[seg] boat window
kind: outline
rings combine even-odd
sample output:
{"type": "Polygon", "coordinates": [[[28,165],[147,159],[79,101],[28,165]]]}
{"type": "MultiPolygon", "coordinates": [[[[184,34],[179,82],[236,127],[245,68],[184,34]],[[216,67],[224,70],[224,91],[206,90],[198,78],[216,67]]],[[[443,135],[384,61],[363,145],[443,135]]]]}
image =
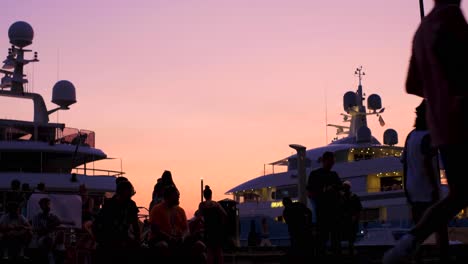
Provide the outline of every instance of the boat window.
{"type": "Polygon", "coordinates": [[[253,192],[245,192],[243,195],[244,201],[246,202],[253,201],[257,201],[258,203],[259,199],[259,195],[257,193],[253,192]]]}
{"type": "Polygon", "coordinates": [[[402,178],[403,172],[401,171],[395,171],[391,172],[379,173],[371,174],[367,175],[367,192],[371,193],[375,192],[390,191],[399,190],[403,189],[403,176],[402,178]]]}
{"type": "Polygon", "coordinates": [[[361,211],[360,216],[360,221],[363,222],[369,222],[378,221],[379,219],[380,212],[379,208],[365,208],[361,211]]]}
{"type": "Polygon", "coordinates": [[[401,190],[403,187],[402,177],[400,176],[393,177],[389,176],[391,177],[381,177],[380,179],[380,183],[381,191],[386,191],[401,190]]]}
{"type": "Polygon", "coordinates": [[[285,197],[295,198],[298,197],[298,189],[297,185],[291,185],[287,186],[283,186],[277,187],[276,194],[276,198],[277,200],[281,200],[285,197]]]}
{"type": "Polygon", "coordinates": [[[19,128],[9,125],[4,125],[0,124],[0,140],[12,141],[21,140],[29,140],[32,136],[31,132],[27,129],[19,128]]]}
{"type": "Polygon", "coordinates": [[[339,150],[335,152],[335,163],[339,163],[346,162],[348,161],[349,151],[349,149],[344,149],[346,150],[339,150]]]}
{"type": "Polygon", "coordinates": [[[402,152],[402,148],[400,147],[380,146],[378,147],[353,148],[348,152],[347,160],[350,161],[357,161],[364,160],[381,158],[388,157],[401,157],[402,152]]]}
{"type": "MultiPolygon", "coordinates": [[[[288,170],[297,170],[298,168],[298,162],[296,157],[292,158],[289,158],[288,161],[288,170]]],[[[305,161],[305,167],[307,168],[311,168],[312,164],[312,161],[308,158],[306,158],[305,161]]]]}

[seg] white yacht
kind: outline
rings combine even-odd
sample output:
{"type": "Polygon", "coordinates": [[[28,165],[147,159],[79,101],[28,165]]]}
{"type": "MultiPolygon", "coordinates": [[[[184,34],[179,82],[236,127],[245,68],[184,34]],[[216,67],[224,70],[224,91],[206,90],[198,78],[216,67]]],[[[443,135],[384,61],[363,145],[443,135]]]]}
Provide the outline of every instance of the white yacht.
{"type": "MultiPolygon", "coordinates": [[[[367,125],[367,117],[373,115],[377,117],[381,126],[385,125],[381,115],[384,111],[380,96],[376,94],[372,94],[367,97],[367,107],[362,103],[366,100],[361,81],[365,74],[360,66],[355,72],[359,83],[356,91],[349,91],[344,94],[343,101],[344,108],[343,121],[349,123],[347,126],[327,124],[337,128],[337,136],[344,135],[341,139],[336,138],[328,145],[305,150],[305,178],[309,175],[310,171],[321,166],[319,159],[326,150],[335,153],[336,162],[333,168],[343,181],[350,181],[352,185],[352,191],[359,195],[364,209],[361,216],[361,221],[368,223],[369,227],[384,223],[396,226],[408,226],[410,222],[410,216],[403,188],[403,166],[400,159],[403,147],[398,146],[398,133],[392,129],[387,129],[383,136],[383,144],[373,136],[367,125]]],[[[304,193],[305,187],[300,191],[300,170],[298,170],[298,155],[296,154],[271,163],[274,171],[274,166],[288,166],[282,172],[263,175],[243,183],[227,191],[226,194],[232,194],[234,200],[238,202],[239,215],[241,219],[241,239],[245,238],[245,232],[248,232],[249,226],[243,219],[252,219],[264,217],[278,221],[283,212],[282,198],[288,196],[296,200],[300,199],[300,192],[304,193]]],[[[284,235],[285,227],[275,226],[282,230],[284,235]]],[[[276,225],[277,222],[270,220],[271,225],[276,225]]]]}
{"type": "Polygon", "coordinates": [[[38,62],[38,55],[35,51],[29,60],[26,55],[32,51],[24,48],[32,44],[34,30],[27,22],[19,21],[11,25],[8,32],[9,39],[12,45],[0,71],[4,75],[0,84],[0,96],[10,98],[32,100],[34,109],[33,121],[0,119],[0,212],[4,210],[6,193],[10,188],[10,183],[15,179],[27,184],[33,189],[41,182],[45,185],[47,192],[60,193],[78,194],[79,186],[84,184],[90,195],[104,195],[115,191],[115,177],[121,176],[123,172],[116,170],[105,170],[95,169],[94,162],[101,160],[108,159],[106,153],[96,147],[95,133],[90,130],[71,128],[62,123],[51,123],[48,117],[58,110],[68,110],[70,105],[76,103],[76,93],[74,85],[66,80],[58,81],[53,87],[52,102],[58,106],[53,109],[47,109],[43,97],[39,94],[28,91],[28,82],[27,77],[24,73],[24,68],[27,64],[38,62]]]}

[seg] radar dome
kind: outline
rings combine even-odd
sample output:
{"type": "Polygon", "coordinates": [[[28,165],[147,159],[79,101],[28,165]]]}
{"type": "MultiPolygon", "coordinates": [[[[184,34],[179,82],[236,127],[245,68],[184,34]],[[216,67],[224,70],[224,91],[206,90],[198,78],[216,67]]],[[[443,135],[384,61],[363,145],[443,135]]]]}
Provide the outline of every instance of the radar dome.
{"type": "Polygon", "coordinates": [[[345,111],[348,112],[349,112],[349,108],[352,107],[357,106],[357,98],[358,100],[356,93],[352,92],[353,91],[349,91],[345,93],[343,97],[343,106],[345,111]]]}
{"type": "Polygon", "coordinates": [[[10,41],[10,43],[14,45],[22,48],[27,46],[31,44],[34,36],[34,32],[32,27],[27,22],[21,21],[19,21],[14,23],[9,27],[8,34],[10,41]]]}
{"type": "Polygon", "coordinates": [[[384,133],[384,144],[389,145],[394,145],[398,144],[398,136],[397,132],[393,129],[387,129],[384,133]]]}
{"type": "Polygon", "coordinates": [[[367,108],[371,110],[377,110],[382,108],[382,105],[381,98],[379,95],[375,94],[372,94],[368,97],[367,102],[367,108]]]}
{"type": "Polygon", "coordinates": [[[371,142],[372,137],[371,134],[371,130],[366,126],[361,126],[357,132],[356,141],[358,143],[366,143],[371,142]]]}
{"type": "Polygon", "coordinates": [[[68,106],[74,103],[76,103],[76,94],[74,85],[70,82],[66,80],[61,80],[56,83],[53,88],[52,101],[54,103],[60,106],[61,108],[68,109],[68,106]]]}

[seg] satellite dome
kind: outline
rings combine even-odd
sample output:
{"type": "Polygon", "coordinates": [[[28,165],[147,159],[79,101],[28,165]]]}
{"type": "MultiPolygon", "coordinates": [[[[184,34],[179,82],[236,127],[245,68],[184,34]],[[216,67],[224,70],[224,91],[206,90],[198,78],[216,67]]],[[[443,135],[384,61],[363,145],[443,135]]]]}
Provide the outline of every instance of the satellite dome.
{"type": "Polygon", "coordinates": [[[76,103],[76,94],[74,85],[70,82],[66,80],[61,80],[56,83],[53,88],[52,101],[54,103],[58,105],[62,108],[67,109],[70,104],[76,103]]]}
{"type": "Polygon", "coordinates": [[[387,129],[384,133],[384,144],[389,145],[394,145],[398,144],[398,136],[397,132],[393,129],[387,129]]]}
{"type": "Polygon", "coordinates": [[[19,21],[14,23],[9,27],[8,34],[10,41],[10,43],[14,45],[22,48],[27,46],[31,44],[34,36],[34,32],[32,27],[27,22],[21,21],[19,21]]]}
{"type": "Polygon", "coordinates": [[[372,94],[368,97],[367,102],[367,108],[371,110],[377,110],[382,108],[382,105],[381,98],[379,95],[375,94],[372,94]]]}
{"type": "Polygon", "coordinates": [[[345,93],[343,97],[343,106],[345,111],[348,112],[349,112],[349,108],[356,106],[357,106],[357,98],[358,100],[356,93],[351,91],[349,91],[345,93]]]}
{"type": "Polygon", "coordinates": [[[372,138],[371,134],[371,130],[366,126],[362,126],[362,128],[361,126],[357,132],[356,141],[358,143],[370,143],[372,138]]]}

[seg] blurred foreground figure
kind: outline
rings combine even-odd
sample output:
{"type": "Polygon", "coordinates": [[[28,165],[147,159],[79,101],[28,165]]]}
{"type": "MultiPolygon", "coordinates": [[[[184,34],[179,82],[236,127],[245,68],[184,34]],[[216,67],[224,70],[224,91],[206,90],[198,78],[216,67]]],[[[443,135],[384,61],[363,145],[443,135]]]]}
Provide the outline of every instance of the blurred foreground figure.
{"type": "Polygon", "coordinates": [[[429,208],[416,225],[407,235],[403,236],[395,246],[384,254],[383,263],[388,264],[397,263],[414,252],[419,245],[431,234],[445,225],[461,210],[468,205],[468,177],[464,173],[464,165],[467,157],[459,155],[465,152],[468,145],[468,49],[468,26],[460,7],[461,0],[435,0],[434,8],[422,21],[414,36],[412,54],[410,62],[406,84],[406,91],[410,94],[425,98],[427,102],[427,119],[433,146],[438,148],[444,167],[449,187],[449,192],[447,196],[429,208]]]}

